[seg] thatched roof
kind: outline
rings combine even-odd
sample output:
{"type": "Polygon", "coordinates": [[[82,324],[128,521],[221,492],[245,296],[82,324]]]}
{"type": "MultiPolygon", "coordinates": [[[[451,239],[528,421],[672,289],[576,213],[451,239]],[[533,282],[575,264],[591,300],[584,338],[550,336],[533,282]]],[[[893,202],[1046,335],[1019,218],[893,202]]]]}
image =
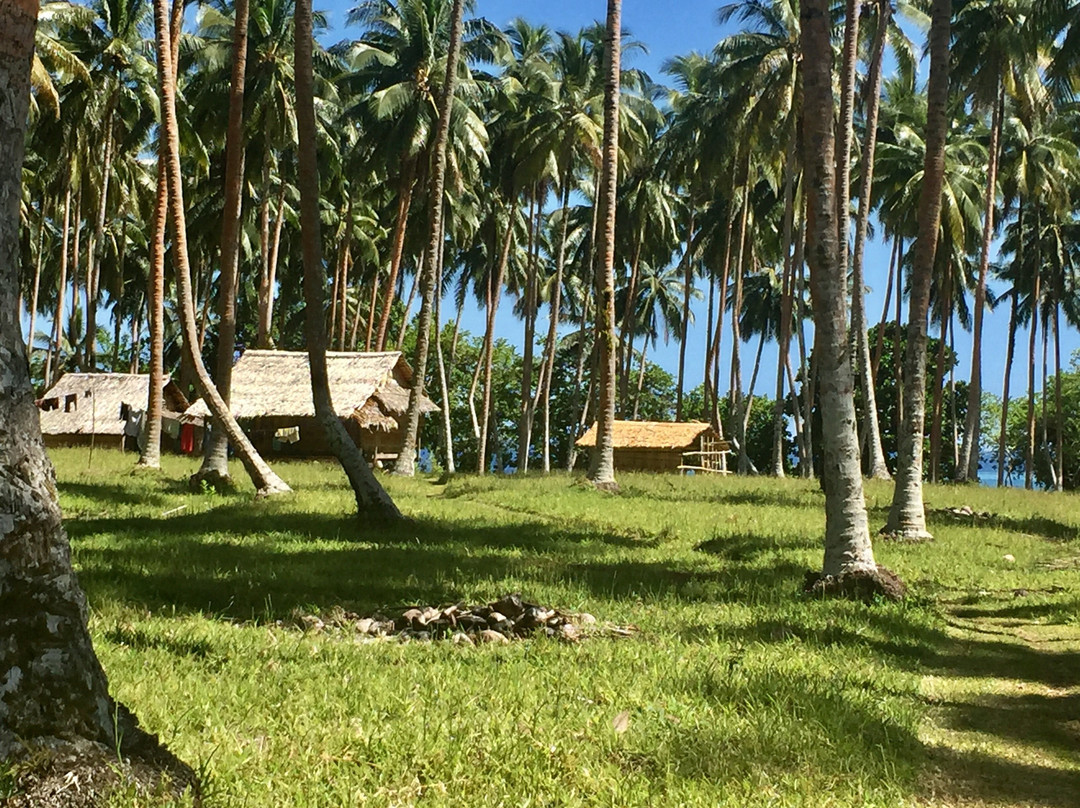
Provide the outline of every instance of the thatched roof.
{"type": "MultiPolygon", "coordinates": [[[[67,373],[39,400],[41,432],[48,435],[122,435],[125,422],[120,416],[124,406],[145,411],[148,405],[149,378],[146,374],[96,373],[67,373]]],[[[166,379],[164,409],[172,416],[188,407],[188,403],[179,389],[171,380],[166,379]]]]}
{"type": "MultiPolygon", "coordinates": [[[[661,449],[670,450],[691,448],[703,433],[714,432],[708,423],[696,422],[615,421],[614,423],[613,436],[614,448],[619,449],[635,448],[640,449],[661,449]]],[[[575,444],[580,447],[595,447],[597,427],[595,422],[590,428],[575,444]]]]}
{"type": "MultiPolygon", "coordinates": [[[[355,418],[363,428],[395,429],[398,424],[394,416],[403,416],[407,407],[412,372],[399,351],[374,353],[352,352],[327,352],[327,365],[331,396],[339,418],[355,418]]],[[[314,416],[307,352],[247,350],[233,368],[230,405],[237,420],[271,417],[300,418],[314,416]]],[[[201,398],[186,411],[185,419],[201,419],[209,416],[208,408],[201,398]]],[[[439,409],[425,396],[420,404],[423,413],[439,409]]]]}

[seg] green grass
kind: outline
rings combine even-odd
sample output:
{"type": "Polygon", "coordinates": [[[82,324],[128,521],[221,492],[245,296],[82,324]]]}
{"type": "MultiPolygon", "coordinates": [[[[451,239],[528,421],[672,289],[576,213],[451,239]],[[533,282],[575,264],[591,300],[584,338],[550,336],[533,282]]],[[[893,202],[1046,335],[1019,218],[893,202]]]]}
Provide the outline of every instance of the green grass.
{"type": "MultiPolygon", "coordinates": [[[[410,522],[392,529],[364,526],[336,467],[312,463],[276,464],[297,493],[281,500],[255,503],[248,487],[231,496],[190,494],[184,486],[192,461],[166,457],[163,475],[132,475],[132,457],[98,451],[89,470],[85,449],[53,452],[76,565],[91,602],[91,630],[115,693],[180,756],[207,774],[209,806],[872,806],[977,804],[1073,806],[1080,789],[1080,688],[1080,500],[1071,495],[928,487],[929,507],[968,505],[997,517],[978,526],[932,517],[933,544],[876,544],[878,560],[896,570],[913,588],[907,603],[873,605],[807,600],[798,595],[804,571],[820,566],[823,500],[815,483],[622,475],[620,495],[601,495],[568,476],[523,479],[384,480],[410,522]],[[293,626],[295,613],[488,600],[507,592],[640,629],[630,639],[593,639],[574,645],[540,639],[493,647],[359,642],[345,632],[304,633],[293,626]],[[627,710],[627,731],[616,732],[612,719],[627,710]]],[[[892,488],[875,483],[867,489],[872,521],[882,523],[892,488]]]]}

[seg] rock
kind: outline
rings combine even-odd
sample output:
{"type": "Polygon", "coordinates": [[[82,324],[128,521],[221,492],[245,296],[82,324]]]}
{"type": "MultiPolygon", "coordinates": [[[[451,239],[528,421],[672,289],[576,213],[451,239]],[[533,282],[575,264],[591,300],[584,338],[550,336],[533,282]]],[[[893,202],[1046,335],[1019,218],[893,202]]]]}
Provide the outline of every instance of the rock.
{"type": "Polygon", "coordinates": [[[376,626],[376,621],[371,618],[361,618],[354,623],[355,627],[358,632],[364,634],[370,634],[374,633],[376,626]]]}
{"type": "Polygon", "coordinates": [[[562,638],[571,641],[576,641],[579,637],[578,628],[572,623],[567,622],[561,625],[560,629],[562,638]]]}
{"type": "Polygon", "coordinates": [[[479,641],[486,643],[497,644],[509,644],[510,640],[507,636],[497,631],[490,629],[485,629],[479,632],[478,637],[479,641]]]}
{"type": "Polygon", "coordinates": [[[492,604],[492,609],[505,615],[511,619],[517,619],[526,611],[526,607],[522,602],[521,596],[517,592],[506,596],[492,604]]]}
{"type": "Polygon", "coordinates": [[[1002,557],[1004,561],[1010,564],[1015,563],[1016,560],[1014,555],[1010,554],[1006,554],[1002,557]]]}
{"type": "Polygon", "coordinates": [[[423,625],[427,625],[436,621],[442,617],[442,610],[431,607],[425,608],[417,620],[423,625]]]}
{"type": "Polygon", "coordinates": [[[596,624],[597,620],[592,614],[583,612],[576,615],[576,620],[581,625],[592,625],[596,624]]]}
{"type": "Polygon", "coordinates": [[[475,642],[469,635],[463,632],[457,632],[453,635],[452,640],[453,644],[458,645],[474,646],[475,642]]]}

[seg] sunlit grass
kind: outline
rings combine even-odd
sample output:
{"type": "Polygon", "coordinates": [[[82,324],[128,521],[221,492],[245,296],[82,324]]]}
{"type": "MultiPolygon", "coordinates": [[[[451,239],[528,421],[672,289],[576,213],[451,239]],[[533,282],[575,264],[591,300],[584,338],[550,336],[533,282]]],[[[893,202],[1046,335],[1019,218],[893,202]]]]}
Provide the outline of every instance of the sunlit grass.
{"type": "MultiPolygon", "coordinates": [[[[805,600],[799,594],[804,571],[820,566],[823,508],[817,484],[793,480],[622,475],[620,495],[600,494],[570,477],[384,480],[410,521],[391,530],[363,525],[337,468],[313,462],[276,465],[297,493],[277,501],[255,502],[249,485],[228,496],[189,493],[184,480],[194,463],[168,456],[162,475],[131,475],[132,457],[98,451],[89,469],[85,450],[55,451],[63,506],[80,576],[90,598],[94,639],[116,694],[182,757],[208,773],[209,806],[501,805],[890,806],[937,801],[941,783],[927,774],[1009,760],[1009,737],[986,748],[954,743],[939,701],[962,699],[974,680],[1034,679],[1050,658],[1000,654],[948,624],[1011,615],[1032,625],[1075,629],[1080,592],[1080,512],[1074,496],[932,486],[926,493],[930,508],[965,505],[997,516],[978,526],[932,515],[935,542],[918,545],[877,544],[878,561],[896,570],[913,588],[909,602],[874,606],[805,600]],[[305,633],[292,627],[295,611],[364,611],[414,604],[487,601],[508,592],[640,629],[632,639],[594,639],[574,645],[539,639],[495,647],[360,642],[343,632],[305,633]],[[626,732],[617,732],[612,720],[628,711],[626,732]],[[954,745],[955,758],[941,762],[942,744],[954,745]]],[[[867,490],[872,519],[882,523],[891,488],[877,483],[867,490]]],[[[1054,767],[1052,749],[1031,766],[1054,767]]]]}

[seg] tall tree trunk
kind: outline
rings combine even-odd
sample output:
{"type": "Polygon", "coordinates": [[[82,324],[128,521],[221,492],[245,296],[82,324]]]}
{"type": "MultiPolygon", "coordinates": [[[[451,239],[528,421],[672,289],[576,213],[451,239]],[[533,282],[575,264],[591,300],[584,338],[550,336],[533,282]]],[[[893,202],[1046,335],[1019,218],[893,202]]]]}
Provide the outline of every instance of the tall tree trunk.
{"type": "Polygon", "coordinates": [[[952,291],[952,265],[946,264],[943,292],[943,309],[939,326],[939,342],[934,373],[934,381],[932,387],[932,410],[930,432],[930,464],[929,475],[930,481],[935,483],[941,480],[940,469],[943,413],[943,385],[946,355],[948,321],[951,314],[950,300],[952,291]]]}
{"type": "Polygon", "coordinates": [[[200,356],[196,351],[197,337],[188,253],[179,148],[179,135],[176,115],[173,58],[167,39],[169,23],[165,0],[155,0],[155,22],[159,85],[161,94],[162,134],[166,144],[166,161],[172,229],[173,257],[183,330],[184,351],[194,368],[198,388],[213,416],[218,419],[252,480],[259,495],[266,496],[290,491],[289,486],[275,474],[259,455],[239,426],[212,383],[200,356]]]}
{"type": "Polygon", "coordinates": [[[440,385],[442,429],[445,457],[445,471],[451,475],[457,472],[454,454],[450,396],[448,382],[448,377],[441,335],[441,307],[443,283],[444,253],[441,252],[438,258],[434,300],[434,331],[436,338],[436,354],[440,385]]]}
{"type": "MultiPolygon", "coordinates": [[[[849,251],[848,243],[850,218],[850,175],[858,52],[859,20],[862,3],[858,0],[845,0],[845,19],[840,84],[840,112],[836,160],[836,188],[838,259],[846,275],[848,265],[849,251]]],[[[862,291],[858,286],[855,291],[862,291]]]]}
{"type": "MultiPolygon", "coordinates": [[[[892,12],[891,0],[878,3],[878,19],[875,31],[866,90],[865,134],[861,159],[862,171],[859,193],[859,204],[853,261],[851,328],[855,335],[857,368],[864,401],[863,424],[867,454],[867,475],[876,479],[890,479],[882,447],[873,370],[871,364],[864,287],[864,253],[871,203],[883,59],[887,32],[892,12]]],[[[846,216],[846,200],[841,199],[842,210],[841,235],[843,251],[847,239],[846,216]]],[[[848,9],[858,5],[855,0],[848,0],[848,9]]],[[[848,166],[846,161],[841,164],[841,171],[845,172],[848,166]]],[[[852,64],[852,90],[854,89],[854,64],[852,64]]],[[[845,126],[850,123],[850,119],[844,118],[845,126]]]]}
{"type": "Polygon", "coordinates": [[[884,335],[890,311],[894,288],[898,299],[901,293],[899,281],[899,256],[901,249],[901,238],[898,234],[894,239],[894,243],[891,252],[885,299],[883,305],[881,317],[878,326],[876,341],[871,364],[871,376],[876,381],[877,375],[884,346],[884,335]]]}
{"type": "Polygon", "coordinates": [[[193,782],[192,772],[141,731],[133,715],[109,697],[107,679],[96,657],[87,630],[87,605],[71,565],[70,550],[56,498],[55,476],[43,444],[26,361],[17,306],[19,254],[19,209],[31,62],[38,5],[37,0],[18,0],[0,5],[0,96],[6,100],[0,107],[0,392],[0,500],[3,514],[0,518],[0,590],[3,594],[0,653],[0,670],[4,671],[4,685],[0,689],[0,759],[10,762],[47,747],[50,757],[76,752],[82,767],[105,770],[146,744],[145,753],[158,752],[157,770],[167,769],[188,782],[193,782]]]}
{"type": "Polygon", "coordinates": [[[558,338],[558,328],[561,309],[561,298],[565,260],[569,211],[570,177],[569,169],[563,176],[561,186],[562,201],[559,243],[556,259],[556,273],[549,303],[549,325],[545,348],[544,363],[541,369],[541,377],[536,396],[543,407],[544,434],[542,452],[542,473],[549,474],[551,469],[550,454],[550,390],[558,338]]]}
{"type": "MultiPolygon", "coordinates": [[[[148,402],[146,418],[146,439],[140,452],[138,467],[145,469],[160,469],[162,418],[164,402],[164,306],[165,284],[165,240],[168,221],[168,203],[167,152],[164,138],[158,137],[156,190],[152,219],[152,230],[150,246],[150,271],[148,295],[148,312],[150,347],[148,402]]],[[[173,71],[172,80],[175,80],[175,68],[181,30],[184,0],[174,0],[169,24],[173,71]]]]}
{"type": "Polygon", "coordinates": [[[948,123],[949,47],[951,20],[951,0],[932,0],[930,43],[931,66],[928,87],[928,106],[924,176],[919,202],[918,233],[911,275],[911,287],[905,358],[905,410],[903,423],[898,438],[899,448],[894,496],[885,530],[889,533],[918,538],[928,537],[922,493],[923,442],[925,414],[925,390],[927,321],[931,280],[939,232],[944,165],[944,148],[948,123]]]}
{"type": "Polygon", "coordinates": [[[613,435],[615,412],[615,302],[614,275],[620,81],[621,45],[621,0],[608,0],[604,60],[605,87],[604,96],[604,126],[601,174],[598,186],[599,218],[601,229],[595,279],[596,293],[596,338],[599,354],[598,402],[596,443],[591,456],[588,478],[596,487],[609,490],[617,488],[613,458],[613,435]]]}
{"type": "Polygon", "coordinates": [[[1004,109],[1004,86],[999,86],[992,115],[985,196],[984,221],[978,279],[975,292],[970,380],[968,387],[968,398],[963,441],[956,476],[957,481],[968,482],[978,482],[982,393],[982,343],[984,312],[986,305],[986,287],[993,237],[1000,139],[1004,109]]]}
{"type": "Polygon", "coordinates": [[[61,250],[57,300],[52,329],[52,343],[47,352],[45,372],[45,388],[51,387],[54,381],[54,370],[59,371],[60,356],[63,332],[62,327],[64,316],[64,303],[67,278],[68,256],[68,247],[72,193],[70,177],[70,167],[65,171],[65,197],[61,238],[61,250]]]}
{"type": "Polygon", "coordinates": [[[94,249],[88,253],[88,268],[86,286],[85,349],[87,369],[94,372],[97,368],[96,345],[97,335],[97,309],[99,294],[100,268],[105,254],[105,242],[104,231],[107,209],[113,154],[113,102],[111,98],[108,102],[103,124],[104,133],[102,179],[93,239],[94,249]]]}
{"type": "Polygon", "coordinates": [[[342,465],[353,491],[359,514],[367,520],[396,521],[401,519],[401,513],[374,475],[355,442],[351,438],[333,406],[329,384],[326,355],[327,337],[324,308],[324,276],[319,213],[319,179],[317,159],[312,57],[313,35],[311,0],[297,0],[294,13],[295,29],[294,44],[296,107],[298,138],[298,181],[301,199],[301,228],[304,274],[305,328],[312,394],[316,417],[323,429],[330,449],[342,465]]]}
{"type": "Polygon", "coordinates": [[[76,189],[74,203],[73,229],[71,269],[71,293],[69,327],[71,354],[69,362],[72,367],[83,368],[82,358],[75,327],[75,317],[78,309],[81,232],[81,207],[82,193],[80,176],[76,189]]]}
{"type": "MultiPolygon", "coordinates": [[[[433,300],[435,294],[436,266],[443,249],[443,226],[442,217],[449,131],[457,81],[457,69],[461,47],[463,0],[453,0],[445,79],[434,143],[434,154],[429,181],[429,239],[420,281],[422,302],[418,318],[416,356],[413,383],[410,393],[402,448],[393,469],[394,474],[409,476],[414,474],[414,458],[419,435],[420,405],[424,387],[431,331],[433,300]]],[[[384,312],[384,321],[380,326],[380,347],[385,333],[391,299],[388,295],[384,312]]]]}
{"type": "MultiPolygon", "coordinates": [[[[238,273],[239,232],[243,204],[241,195],[244,161],[244,102],[248,30],[249,0],[235,0],[234,9],[233,56],[225,150],[224,203],[222,217],[218,298],[218,344],[215,385],[226,406],[230,406],[232,373],[236,339],[236,300],[239,280],[238,273]]],[[[228,442],[224,431],[216,420],[212,420],[203,460],[200,468],[193,477],[193,481],[204,481],[214,488],[231,485],[228,463],[228,442]]]]}
{"type": "MultiPolygon", "coordinates": [[[[410,311],[419,285],[419,271],[414,278],[406,301],[404,310],[395,345],[395,350],[399,351],[401,350],[408,327],[410,311]]],[[[421,255],[420,267],[424,265],[425,256],[421,255]]]]}
{"type": "Polygon", "coordinates": [[[624,365],[618,374],[621,391],[618,397],[618,411],[625,413],[629,403],[629,379],[632,370],[634,341],[636,324],[636,299],[639,274],[639,265],[643,236],[639,229],[637,236],[631,261],[631,271],[627,289],[626,304],[618,342],[619,347],[623,354],[624,365]]]}
{"type": "Polygon", "coordinates": [[[482,405],[482,423],[480,435],[480,462],[478,471],[482,474],[486,471],[486,455],[488,447],[487,443],[489,434],[494,434],[495,430],[491,425],[493,347],[495,336],[495,322],[510,251],[514,241],[513,218],[513,204],[507,203],[507,224],[496,272],[488,281],[489,285],[488,306],[483,344],[484,383],[482,405]]]}
{"type": "Polygon", "coordinates": [[[528,468],[534,410],[533,403],[533,371],[535,347],[535,330],[537,315],[537,257],[534,253],[534,247],[538,247],[539,225],[537,190],[535,184],[529,197],[527,260],[523,308],[524,331],[522,372],[516,460],[517,473],[526,473],[528,468]]]}
{"type": "Polygon", "coordinates": [[[854,385],[847,334],[846,275],[838,248],[837,204],[834,192],[835,172],[832,112],[832,51],[830,41],[829,5],[827,0],[804,0],[801,11],[804,82],[803,124],[807,197],[807,252],[815,314],[815,355],[818,359],[823,438],[823,486],[825,494],[825,544],[822,573],[824,577],[877,572],[870,540],[863,492],[854,402],[854,385]]]}
{"type": "Polygon", "coordinates": [[[679,359],[676,392],[676,409],[675,420],[681,423],[683,415],[683,406],[685,379],[686,351],[688,342],[691,313],[690,308],[691,295],[693,290],[693,273],[694,269],[693,254],[693,242],[695,223],[695,211],[692,194],[688,194],[688,221],[686,243],[686,249],[683,256],[684,268],[684,288],[682,312],[682,329],[680,337],[679,359]]]}
{"type": "MultiPolygon", "coordinates": [[[[383,308],[375,341],[375,351],[384,351],[389,322],[395,297],[397,281],[404,252],[404,245],[409,213],[416,176],[417,158],[406,158],[403,167],[398,195],[398,211],[393,236],[389,275],[387,280],[383,297],[383,308]]],[[[441,218],[441,207],[438,214],[441,218]]]]}
{"type": "Polygon", "coordinates": [[[1041,276],[1039,262],[1035,261],[1034,270],[1028,355],[1028,392],[1026,428],[1027,442],[1025,449],[1025,489],[1033,488],[1034,473],[1036,422],[1036,404],[1035,400],[1036,380],[1036,350],[1039,321],[1039,311],[1041,296],[1041,276]]]}
{"type": "Polygon", "coordinates": [[[1002,406],[998,444],[997,467],[997,487],[1003,487],[1005,479],[1005,473],[1007,438],[1008,414],[1010,398],[1010,386],[1011,374],[1014,357],[1017,326],[1018,291],[1014,287],[1010,292],[1010,316],[1001,402],[1002,406]]]}
{"type": "Polygon", "coordinates": [[[1060,317],[1061,303],[1060,291],[1061,273],[1057,273],[1055,280],[1054,322],[1053,326],[1054,334],[1055,390],[1055,451],[1052,461],[1056,459],[1056,477],[1058,490],[1065,491],[1064,468],[1064,424],[1062,408],[1062,379],[1060,331],[1061,321],[1060,317]]]}
{"type": "MultiPolygon", "coordinates": [[[[789,138],[785,171],[783,238],[784,257],[781,279],[781,311],[778,338],[778,352],[773,422],[772,475],[781,478],[785,476],[784,436],[786,432],[784,418],[784,390],[785,370],[790,344],[791,321],[793,300],[792,255],[794,220],[794,186],[796,139],[793,131],[789,138]]],[[[799,237],[803,236],[800,225],[799,237]]]]}
{"type": "Polygon", "coordinates": [[[35,258],[35,267],[29,314],[29,326],[26,350],[28,361],[32,358],[35,335],[39,296],[41,272],[43,261],[43,252],[46,217],[46,202],[44,197],[41,202],[40,220],[38,228],[37,247],[35,258]]]}
{"type": "Polygon", "coordinates": [[[272,347],[272,330],[276,277],[281,234],[283,225],[286,187],[285,183],[281,182],[278,194],[273,235],[270,240],[269,253],[263,257],[258,296],[259,312],[257,330],[256,347],[263,349],[272,347]]]}

